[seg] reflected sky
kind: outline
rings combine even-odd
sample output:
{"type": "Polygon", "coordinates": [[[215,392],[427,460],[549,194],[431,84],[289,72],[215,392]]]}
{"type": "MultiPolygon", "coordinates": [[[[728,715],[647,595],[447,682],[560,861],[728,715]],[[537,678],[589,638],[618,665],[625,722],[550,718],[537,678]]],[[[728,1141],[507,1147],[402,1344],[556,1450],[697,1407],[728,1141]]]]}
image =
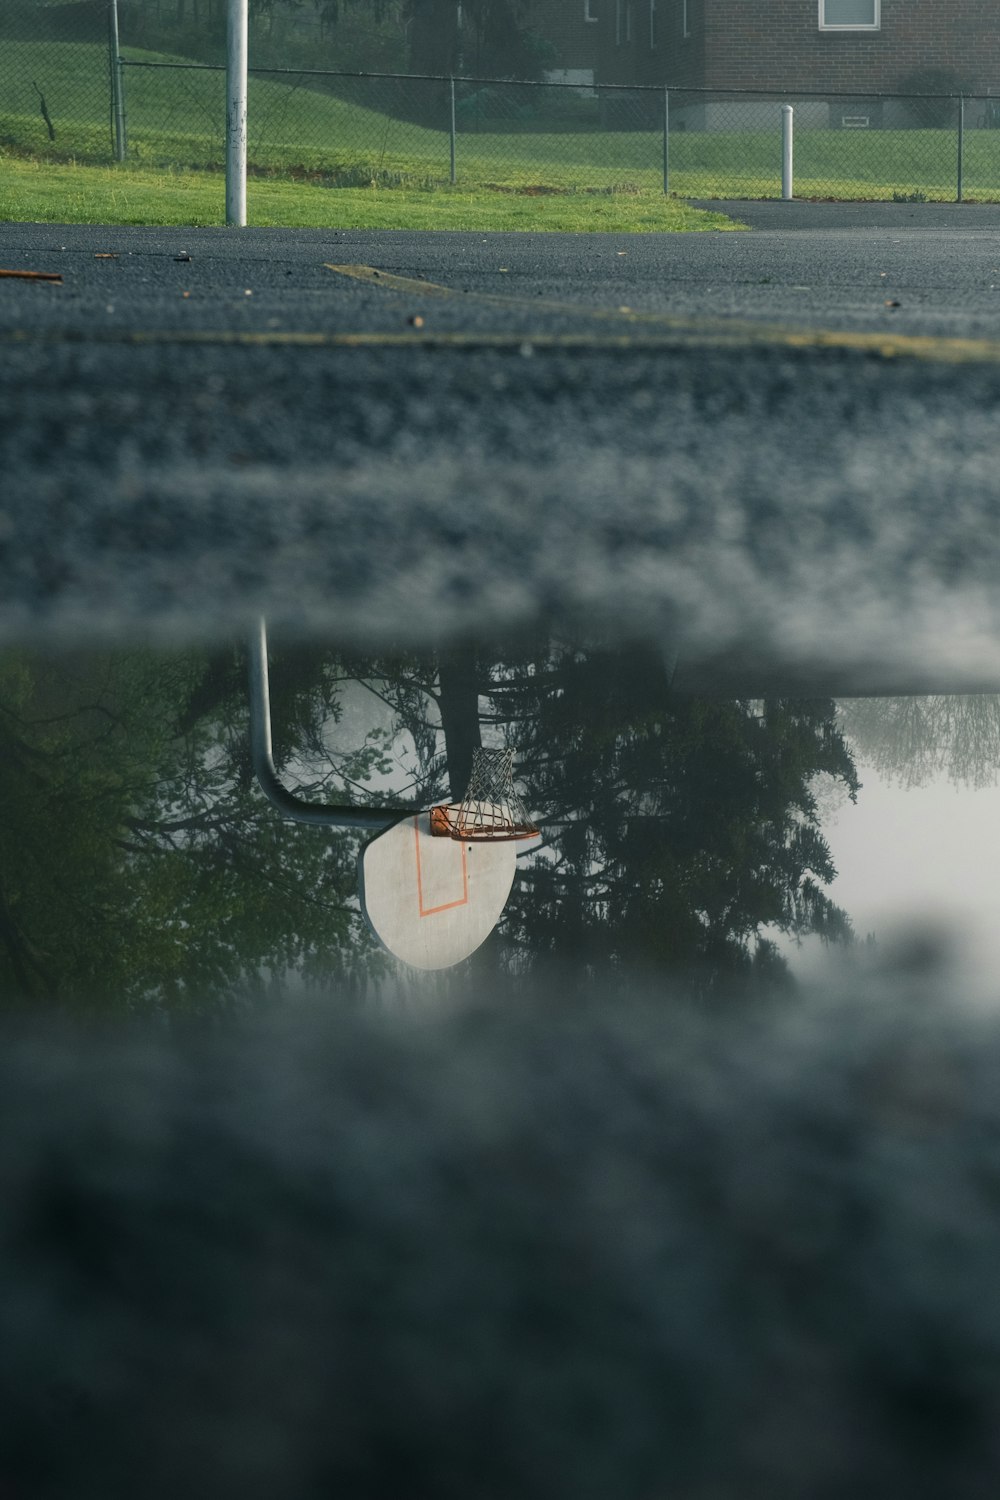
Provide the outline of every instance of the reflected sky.
{"type": "Polygon", "coordinates": [[[908,787],[888,779],[859,762],[863,787],[856,806],[841,807],[824,825],[838,872],[835,889],[861,936],[873,931],[878,937],[932,919],[957,930],[973,946],[977,966],[1000,967],[1000,876],[997,869],[1000,846],[1000,787],[956,785],[942,775],[924,787],[908,787]]]}

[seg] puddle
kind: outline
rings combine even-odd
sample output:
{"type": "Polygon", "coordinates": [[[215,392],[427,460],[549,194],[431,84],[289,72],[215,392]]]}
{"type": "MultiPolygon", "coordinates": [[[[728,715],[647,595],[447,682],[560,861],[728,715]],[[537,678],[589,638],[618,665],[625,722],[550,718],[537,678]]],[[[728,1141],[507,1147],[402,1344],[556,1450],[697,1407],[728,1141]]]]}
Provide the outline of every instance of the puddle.
{"type": "MultiPolygon", "coordinates": [[[[684,667],[653,644],[618,646],[540,637],[419,652],[303,645],[272,631],[264,704],[251,640],[183,650],[6,651],[0,659],[3,879],[0,888],[0,974],[7,999],[115,1013],[213,1013],[271,1004],[290,991],[356,997],[469,985],[478,976],[525,982],[555,963],[576,975],[660,976],[703,997],[735,983],[794,985],[822,952],[870,951],[935,921],[955,933],[986,975],[995,965],[993,853],[999,821],[1000,697],[822,697],[805,694],[736,697],[682,690],[684,667]],[[432,837],[429,809],[462,806],[477,751],[512,751],[511,788],[537,832],[497,843],[465,827],[458,837],[432,837]],[[263,708],[269,706],[273,756],[269,762],[263,708]],[[417,936],[392,938],[400,920],[417,936]]],[[[470,805],[495,813],[507,792],[478,790],[470,805]]]]}

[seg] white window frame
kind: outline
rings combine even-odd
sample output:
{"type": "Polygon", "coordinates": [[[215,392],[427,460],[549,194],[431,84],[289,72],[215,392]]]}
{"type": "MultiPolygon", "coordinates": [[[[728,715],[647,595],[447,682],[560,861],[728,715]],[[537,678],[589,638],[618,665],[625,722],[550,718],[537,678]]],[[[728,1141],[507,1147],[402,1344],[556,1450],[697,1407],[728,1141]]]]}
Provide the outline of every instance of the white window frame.
{"type": "Polygon", "coordinates": [[[847,24],[829,23],[825,19],[827,0],[818,0],[818,20],[819,30],[837,32],[861,32],[870,33],[880,30],[880,22],[881,0],[872,0],[874,19],[872,23],[851,23],[847,24]]]}
{"type": "Polygon", "coordinates": [[[599,22],[599,15],[592,13],[592,0],[584,0],[584,22],[588,24],[595,24],[599,22]]]}

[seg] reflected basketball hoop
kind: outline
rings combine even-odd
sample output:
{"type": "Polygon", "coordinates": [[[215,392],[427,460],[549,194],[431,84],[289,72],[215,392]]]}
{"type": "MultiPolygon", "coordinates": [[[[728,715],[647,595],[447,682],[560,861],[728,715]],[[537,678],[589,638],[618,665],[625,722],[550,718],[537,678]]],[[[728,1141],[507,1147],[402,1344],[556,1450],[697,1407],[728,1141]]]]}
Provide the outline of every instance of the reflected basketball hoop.
{"type": "Polygon", "coordinates": [[[442,805],[404,818],[363,846],[358,864],[362,911],[376,937],[394,956],[419,969],[440,969],[454,965],[474,952],[495,928],[508,901],[516,867],[515,841],[536,838],[537,832],[512,784],[513,751],[475,750],[468,792],[460,803],[442,805]]]}
{"type": "Polygon", "coordinates": [[[513,840],[534,837],[537,833],[512,785],[512,751],[475,751],[469,790],[461,803],[420,811],[362,805],[313,803],[284,786],[275,767],[272,747],[266,623],[260,620],[248,643],[252,764],[262,791],[284,816],[319,827],[381,829],[360,851],[358,865],[360,902],[363,914],[376,937],[391,954],[413,967],[432,970],[450,967],[473,953],[496,927],[510,895],[516,864],[513,840]]]}
{"type": "Polygon", "coordinates": [[[437,837],[448,837],[459,842],[507,842],[535,838],[538,832],[513,784],[513,750],[476,748],[473,753],[473,764],[468,788],[462,802],[435,806],[430,810],[430,833],[437,837]]]}

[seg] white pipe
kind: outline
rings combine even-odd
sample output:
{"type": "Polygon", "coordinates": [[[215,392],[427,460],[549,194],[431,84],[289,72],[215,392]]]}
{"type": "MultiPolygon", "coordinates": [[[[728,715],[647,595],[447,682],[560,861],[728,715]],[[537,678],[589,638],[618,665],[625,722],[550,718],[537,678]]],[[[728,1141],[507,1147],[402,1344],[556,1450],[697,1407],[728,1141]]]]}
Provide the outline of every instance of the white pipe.
{"type": "Polygon", "coordinates": [[[248,0],[228,0],[227,17],[227,55],[226,78],[227,102],[226,132],[226,225],[246,226],[247,112],[248,72],[248,0]]]}
{"type": "Polygon", "coordinates": [[[789,202],[793,197],[793,107],[789,105],[782,105],[782,199],[789,202]]]}

